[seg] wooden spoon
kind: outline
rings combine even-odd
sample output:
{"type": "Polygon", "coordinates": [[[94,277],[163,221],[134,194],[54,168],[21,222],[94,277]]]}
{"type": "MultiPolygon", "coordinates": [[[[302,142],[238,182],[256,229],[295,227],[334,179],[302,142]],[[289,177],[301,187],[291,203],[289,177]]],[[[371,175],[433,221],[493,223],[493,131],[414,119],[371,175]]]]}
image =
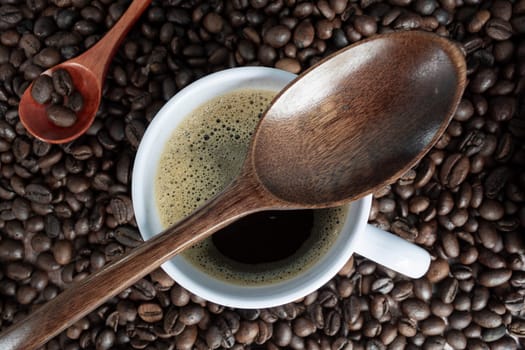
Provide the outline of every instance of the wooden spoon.
{"type": "Polygon", "coordinates": [[[260,122],[240,176],[220,194],[187,218],[141,245],[117,261],[73,285],[0,335],[0,348],[4,350],[36,348],[175,255],[237,219],[251,213],[267,209],[318,208],[336,206],[358,198],[392,182],[416,163],[440,137],[454,113],[465,86],[466,68],[463,56],[454,44],[438,36],[421,32],[404,32],[377,36],[354,45],[326,59],[293,82],[278,95],[260,122]]]}
{"type": "Polygon", "coordinates": [[[112,59],[120,44],[135,22],[149,5],[152,0],[134,0],[118,21],[102,39],[81,55],[66,61],[46,70],[43,74],[51,75],[52,72],[58,69],[66,69],[71,76],[76,89],[81,93],[85,105],[77,114],[77,121],[72,127],[58,127],[49,121],[45,111],[46,106],[35,101],[31,95],[32,83],[25,91],[19,104],[19,114],[20,120],[29,133],[39,139],[49,143],[65,143],[73,140],[82,135],[91,125],[99,108],[105,76],[112,59]]]}

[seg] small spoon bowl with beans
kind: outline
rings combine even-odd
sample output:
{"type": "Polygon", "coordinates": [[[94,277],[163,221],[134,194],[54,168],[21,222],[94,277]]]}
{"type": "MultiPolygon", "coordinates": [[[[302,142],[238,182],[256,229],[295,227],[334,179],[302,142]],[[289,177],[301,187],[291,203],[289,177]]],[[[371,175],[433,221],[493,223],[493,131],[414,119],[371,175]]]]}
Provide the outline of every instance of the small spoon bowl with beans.
{"type": "Polygon", "coordinates": [[[151,0],[134,0],[119,20],[104,37],[92,47],[81,55],[50,68],[37,77],[24,93],[19,104],[19,112],[20,120],[29,133],[43,141],[56,144],[69,142],[79,137],[89,129],[97,113],[101,100],[102,90],[105,76],[110,63],[121,42],[131,27],[151,2],[151,0]]]}

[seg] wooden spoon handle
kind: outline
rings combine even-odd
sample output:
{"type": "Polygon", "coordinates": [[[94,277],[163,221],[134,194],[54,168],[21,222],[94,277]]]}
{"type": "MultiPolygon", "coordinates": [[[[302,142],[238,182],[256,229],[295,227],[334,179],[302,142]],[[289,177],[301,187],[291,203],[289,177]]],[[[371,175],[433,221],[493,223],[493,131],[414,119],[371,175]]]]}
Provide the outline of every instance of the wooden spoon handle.
{"type": "Polygon", "coordinates": [[[52,300],[43,305],[24,319],[13,325],[0,335],[0,350],[30,350],[39,347],[112,297],[116,295],[186,248],[205,238],[221,228],[241,217],[258,210],[266,203],[262,192],[257,190],[258,186],[245,182],[234,182],[228,189],[204,206],[199,209],[192,215],[154,237],[110,265],[69,287],[52,300]]]}
{"type": "Polygon", "coordinates": [[[89,68],[94,74],[96,78],[100,80],[100,86],[103,86],[103,78],[115,53],[118,49],[121,43],[133,25],[140,17],[146,8],[148,7],[152,0],[134,0],[125,12],[113,26],[105,35],[105,36],[89,49],[78,57],[72,59],[71,62],[76,62],[89,68]]]}

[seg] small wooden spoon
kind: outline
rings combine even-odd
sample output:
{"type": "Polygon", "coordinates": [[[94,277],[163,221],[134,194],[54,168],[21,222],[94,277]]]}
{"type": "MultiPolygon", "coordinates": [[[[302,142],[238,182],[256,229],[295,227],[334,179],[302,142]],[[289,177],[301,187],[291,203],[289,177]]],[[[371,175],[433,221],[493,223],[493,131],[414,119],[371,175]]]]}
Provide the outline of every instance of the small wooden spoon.
{"type": "Polygon", "coordinates": [[[72,127],[58,127],[49,121],[45,111],[46,106],[35,101],[31,95],[32,83],[25,91],[19,104],[19,114],[20,120],[29,133],[39,139],[49,143],[65,143],[73,140],[82,135],[91,125],[99,108],[105,76],[112,59],[120,44],[135,22],[149,5],[152,0],[134,0],[118,21],[102,39],[81,55],[66,61],[46,70],[43,74],[51,75],[52,72],[58,69],[66,69],[71,76],[76,89],[81,93],[85,105],[77,114],[77,121],[72,127]]]}
{"type": "Polygon", "coordinates": [[[463,56],[454,44],[438,36],[421,32],[404,32],[377,36],[352,46],[326,59],[293,82],[278,95],[260,122],[240,176],[220,194],[187,218],[148,241],[117,261],[70,287],[0,335],[0,348],[4,350],[36,348],[175,255],[237,219],[251,213],[267,209],[320,208],[339,205],[361,197],[393,181],[416,163],[440,137],[454,113],[465,86],[466,68],[463,56]]]}

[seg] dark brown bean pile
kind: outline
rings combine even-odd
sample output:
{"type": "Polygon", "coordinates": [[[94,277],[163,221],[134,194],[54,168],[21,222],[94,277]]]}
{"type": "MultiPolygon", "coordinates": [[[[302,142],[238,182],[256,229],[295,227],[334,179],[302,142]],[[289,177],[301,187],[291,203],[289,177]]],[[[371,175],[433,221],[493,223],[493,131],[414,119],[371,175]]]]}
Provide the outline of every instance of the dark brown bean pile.
{"type": "MultiPolygon", "coordinates": [[[[435,147],[419,164],[393,184],[375,193],[370,222],[429,249],[434,259],[426,277],[411,281],[356,255],[326,286],[297,302],[270,309],[236,310],[213,304],[187,292],[159,269],[145,277],[49,342],[45,350],[108,349],[305,349],[309,350],[402,349],[517,349],[525,345],[525,94],[525,0],[387,0],[322,0],[311,2],[291,0],[219,0],[205,1],[155,0],[122,44],[110,68],[96,121],[83,138],[61,146],[45,144],[29,136],[19,122],[17,108],[20,95],[45,69],[87,50],[116,22],[128,5],[128,0],[0,0],[0,326],[4,329],[30,312],[35,306],[55,297],[62,288],[91,274],[140,243],[130,197],[130,172],[135,150],[148,123],[162,105],[182,87],[211,72],[243,64],[272,66],[298,73],[338,49],[379,33],[403,30],[432,31],[460,43],[467,58],[469,83],[453,121],[435,147]]],[[[49,98],[48,86],[37,93],[42,100],[49,98]]]]}
{"type": "Polygon", "coordinates": [[[76,113],[82,109],[84,104],[82,94],[76,90],[71,75],[64,69],[58,69],[52,72],[51,76],[44,74],[37,77],[31,87],[31,95],[36,102],[47,105],[46,110],[47,116],[52,123],[59,127],[71,127],[76,123],[77,119],[76,113]]]}

